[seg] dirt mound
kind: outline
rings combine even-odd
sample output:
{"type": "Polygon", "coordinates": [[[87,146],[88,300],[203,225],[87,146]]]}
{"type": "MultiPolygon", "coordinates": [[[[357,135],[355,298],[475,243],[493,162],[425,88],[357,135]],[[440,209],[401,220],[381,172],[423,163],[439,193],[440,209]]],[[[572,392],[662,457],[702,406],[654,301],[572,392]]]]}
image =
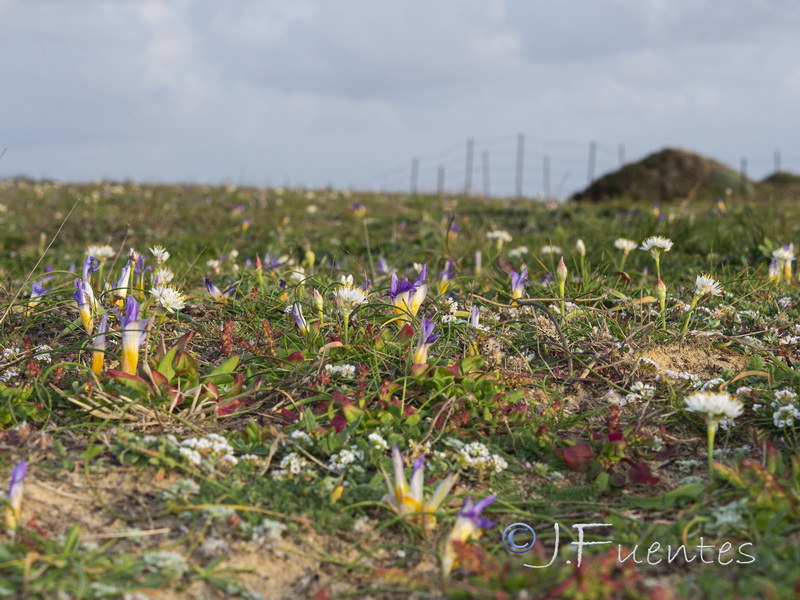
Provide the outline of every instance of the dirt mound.
{"type": "Polygon", "coordinates": [[[619,198],[635,201],[665,201],[724,196],[727,188],[735,192],[752,191],[752,184],[739,173],[717,161],[684,150],[667,148],[600,178],[587,188],[572,197],[576,200],[601,201],[605,199],[619,198]]]}

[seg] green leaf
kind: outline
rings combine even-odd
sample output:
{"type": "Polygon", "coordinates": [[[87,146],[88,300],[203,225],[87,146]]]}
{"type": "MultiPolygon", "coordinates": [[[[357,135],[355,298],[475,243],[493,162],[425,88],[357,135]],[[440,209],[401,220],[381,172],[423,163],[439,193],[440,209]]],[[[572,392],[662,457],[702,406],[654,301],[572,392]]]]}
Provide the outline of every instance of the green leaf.
{"type": "Polygon", "coordinates": [[[705,489],[705,484],[701,483],[689,483],[665,494],[661,496],[649,498],[639,498],[628,495],[625,497],[633,504],[641,508],[660,510],[668,510],[677,506],[687,500],[697,500],[705,489]]]}
{"type": "Polygon", "coordinates": [[[239,364],[240,360],[240,356],[233,356],[225,361],[208,374],[202,378],[203,381],[218,384],[231,383],[233,380],[232,373],[234,373],[239,364]]]}
{"type": "Polygon", "coordinates": [[[479,370],[484,364],[484,358],[481,356],[475,356],[464,359],[461,363],[461,369],[462,373],[466,374],[472,371],[479,370]]]}

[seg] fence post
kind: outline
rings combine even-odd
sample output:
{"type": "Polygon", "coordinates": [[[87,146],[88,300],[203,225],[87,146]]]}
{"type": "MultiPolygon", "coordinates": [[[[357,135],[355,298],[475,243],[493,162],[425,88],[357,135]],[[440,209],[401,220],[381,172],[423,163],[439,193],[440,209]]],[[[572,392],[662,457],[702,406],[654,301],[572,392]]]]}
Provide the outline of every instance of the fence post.
{"type": "Polygon", "coordinates": [[[467,138],[466,154],[465,177],[465,195],[471,195],[472,181],[473,162],[474,142],[473,138],[467,138]]]}
{"type": "Polygon", "coordinates": [[[597,145],[595,141],[591,141],[589,148],[588,173],[588,185],[592,184],[594,180],[594,176],[596,155],[596,147],[597,145]]]}
{"type": "Polygon", "coordinates": [[[444,195],[445,177],[445,167],[439,165],[437,175],[437,192],[440,197],[444,195]]]}
{"type": "Polygon", "coordinates": [[[518,199],[522,197],[524,155],[524,134],[520,133],[517,139],[516,177],[516,195],[518,199]]]}
{"type": "Polygon", "coordinates": [[[740,170],[741,184],[744,190],[746,182],[747,176],[747,158],[742,156],[740,170]]]}
{"type": "Polygon", "coordinates": [[[417,190],[418,181],[419,165],[419,158],[413,158],[412,163],[410,181],[410,191],[411,195],[416,194],[417,190]]]}
{"type": "Polygon", "coordinates": [[[482,151],[482,167],[483,189],[483,194],[487,199],[490,195],[490,176],[489,155],[489,151],[482,151]]]}

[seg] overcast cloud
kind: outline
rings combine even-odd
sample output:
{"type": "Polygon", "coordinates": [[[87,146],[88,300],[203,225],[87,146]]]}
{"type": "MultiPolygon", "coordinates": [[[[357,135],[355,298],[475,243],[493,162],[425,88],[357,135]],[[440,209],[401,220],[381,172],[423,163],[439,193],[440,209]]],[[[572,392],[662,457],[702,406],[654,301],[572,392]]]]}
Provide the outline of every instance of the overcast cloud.
{"type": "Polygon", "coordinates": [[[525,193],[532,196],[542,190],[542,154],[551,154],[551,190],[566,193],[586,184],[589,140],[598,141],[597,173],[618,167],[618,144],[624,144],[626,159],[636,159],[665,146],[679,146],[713,156],[738,168],[740,157],[748,157],[748,173],[760,178],[773,170],[773,150],[781,149],[784,168],[800,172],[800,126],[796,115],[800,101],[800,4],[792,0],[410,0],[395,2],[368,0],[112,0],[0,0],[0,148],[9,148],[0,163],[0,177],[19,174],[68,180],[119,179],[375,188],[407,188],[412,157],[420,156],[420,187],[434,187],[438,164],[445,164],[448,187],[463,187],[465,139],[476,138],[474,188],[481,189],[481,152],[488,151],[492,192],[513,193],[516,133],[526,133],[525,193]]]}

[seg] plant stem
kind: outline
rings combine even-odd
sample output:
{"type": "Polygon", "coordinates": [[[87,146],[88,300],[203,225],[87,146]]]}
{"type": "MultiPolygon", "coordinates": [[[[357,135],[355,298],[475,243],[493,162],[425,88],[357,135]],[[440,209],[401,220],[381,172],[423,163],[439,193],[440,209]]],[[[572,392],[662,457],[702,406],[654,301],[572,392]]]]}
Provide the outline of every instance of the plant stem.
{"type": "Polygon", "coordinates": [[[713,455],[715,435],[717,427],[717,422],[709,420],[708,425],[707,437],[708,439],[708,470],[709,482],[713,481],[714,477],[713,466],[713,455]]]}
{"type": "Polygon", "coordinates": [[[697,294],[692,299],[692,301],[689,310],[688,310],[686,319],[682,328],[680,338],[682,339],[685,335],[688,329],[691,318],[693,311],[696,307],[698,300],[697,294]]]}

